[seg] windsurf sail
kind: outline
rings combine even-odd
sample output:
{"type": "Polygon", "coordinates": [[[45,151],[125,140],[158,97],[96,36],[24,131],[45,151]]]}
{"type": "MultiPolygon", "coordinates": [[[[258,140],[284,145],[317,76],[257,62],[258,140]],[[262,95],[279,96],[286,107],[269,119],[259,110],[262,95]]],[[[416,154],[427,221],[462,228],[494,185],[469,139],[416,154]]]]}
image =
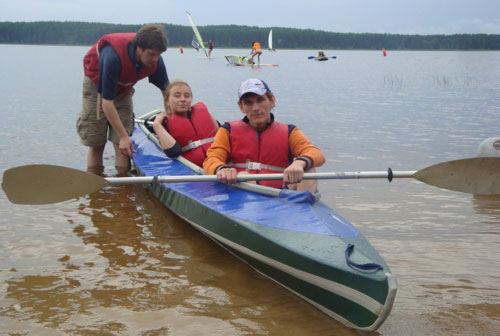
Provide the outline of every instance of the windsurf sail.
{"type": "Polygon", "coordinates": [[[251,64],[250,59],[246,58],[248,57],[237,56],[239,55],[229,54],[231,55],[226,55],[225,57],[229,64],[240,65],[242,65],[247,64],[247,65],[251,64]]]}
{"type": "Polygon", "coordinates": [[[193,36],[192,43],[193,48],[197,50],[195,51],[199,51],[200,45],[196,37],[197,36],[193,36]]]}
{"type": "MultiPolygon", "coordinates": [[[[208,54],[203,42],[202,38],[198,30],[190,13],[186,11],[187,16],[191,24],[195,36],[200,48],[204,51],[205,54],[208,58],[208,54]]],[[[194,48],[194,43],[193,46],[194,48]]]]}
{"type": "Polygon", "coordinates": [[[272,37],[272,29],[271,29],[268,36],[268,48],[269,50],[273,50],[272,37]]]}

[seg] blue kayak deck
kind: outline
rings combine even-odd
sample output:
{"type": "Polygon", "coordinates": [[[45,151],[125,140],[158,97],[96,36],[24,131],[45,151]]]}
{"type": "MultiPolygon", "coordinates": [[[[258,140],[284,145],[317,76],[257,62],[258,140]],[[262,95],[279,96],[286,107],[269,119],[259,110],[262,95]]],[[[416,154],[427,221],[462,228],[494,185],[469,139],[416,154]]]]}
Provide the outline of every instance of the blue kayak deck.
{"type": "MultiPolygon", "coordinates": [[[[358,230],[336,212],[319,201],[315,200],[314,196],[308,192],[298,192],[287,190],[283,190],[278,198],[244,190],[215,182],[190,182],[188,183],[172,183],[164,186],[191,198],[195,199],[206,207],[225,215],[269,227],[316,234],[337,236],[343,238],[351,238],[359,235],[358,230]]],[[[197,174],[192,170],[176,160],[168,159],[158,146],[151,146],[151,140],[137,127],[134,132],[133,140],[137,151],[134,155],[134,161],[145,175],[176,175],[181,176],[197,174]],[[144,141],[150,144],[145,146],[144,141]]]]}

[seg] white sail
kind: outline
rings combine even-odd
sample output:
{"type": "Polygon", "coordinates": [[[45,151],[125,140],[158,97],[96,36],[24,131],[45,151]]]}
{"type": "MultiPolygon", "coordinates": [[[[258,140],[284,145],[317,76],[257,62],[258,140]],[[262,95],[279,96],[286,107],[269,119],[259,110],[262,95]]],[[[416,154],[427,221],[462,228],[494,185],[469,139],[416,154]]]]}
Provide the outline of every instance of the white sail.
{"type": "Polygon", "coordinates": [[[190,13],[186,11],[187,16],[190,22],[195,35],[201,49],[203,49],[204,53],[208,58],[208,54],[203,42],[201,35],[198,30],[190,13]]]}
{"type": "Polygon", "coordinates": [[[269,50],[273,50],[272,37],[272,29],[271,29],[268,36],[268,48],[269,50]]]}
{"type": "Polygon", "coordinates": [[[191,43],[194,49],[196,49],[196,51],[199,51],[200,45],[196,37],[197,36],[193,36],[192,43],[191,43]]]}

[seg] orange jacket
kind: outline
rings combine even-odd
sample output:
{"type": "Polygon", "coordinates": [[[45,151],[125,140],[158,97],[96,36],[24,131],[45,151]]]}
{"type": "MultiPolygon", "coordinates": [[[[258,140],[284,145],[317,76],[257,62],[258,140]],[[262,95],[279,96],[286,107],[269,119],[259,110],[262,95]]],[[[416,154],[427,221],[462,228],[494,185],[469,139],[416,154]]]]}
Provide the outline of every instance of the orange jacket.
{"type": "Polygon", "coordinates": [[[261,48],[261,46],[259,42],[254,42],[253,46],[253,50],[260,50],[261,48]]]}
{"type": "MultiPolygon", "coordinates": [[[[229,140],[230,135],[228,130],[222,126],[216,134],[213,144],[207,151],[207,157],[203,163],[203,167],[206,174],[213,175],[218,166],[226,165],[231,151],[231,144],[229,140]]],[[[324,164],[326,160],[321,150],[314,146],[306,136],[296,127],[291,132],[288,139],[289,148],[291,155],[295,158],[302,156],[309,157],[312,161],[314,167],[318,167],[324,164]]]]}

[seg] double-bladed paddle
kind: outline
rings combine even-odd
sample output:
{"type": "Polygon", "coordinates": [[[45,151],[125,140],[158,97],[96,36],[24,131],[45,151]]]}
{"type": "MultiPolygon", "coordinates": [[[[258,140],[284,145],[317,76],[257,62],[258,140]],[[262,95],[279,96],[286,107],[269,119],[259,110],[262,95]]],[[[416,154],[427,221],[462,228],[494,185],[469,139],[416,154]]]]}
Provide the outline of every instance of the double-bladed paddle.
{"type": "MultiPolygon", "coordinates": [[[[306,58],[311,59],[313,59],[319,57],[317,56],[309,56],[306,58]]],[[[329,58],[336,59],[336,56],[332,56],[330,57],[326,57],[329,58]]],[[[327,56],[323,56],[321,57],[325,57],[327,56]]]]}
{"type": "MultiPolygon", "coordinates": [[[[108,185],[192,182],[216,182],[218,178],[214,175],[161,176],[127,177],[103,177],[76,169],[53,165],[27,165],[9,169],[4,172],[2,184],[2,188],[10,201],[17,204],[46,204],[55,203],[90,194],[108,185]]],[[[417,171],[391,171],[343,172],[329,172],[305,173],[303,179],[362,179],[385,178],[392,180],[392,178],[413,178],[433,186],[450,190],[481,195],[489,195],[500,194],[500,158],[494,157],[479,157],[439,163],[417,171]]],[[[283,174],[246,174],[237,176],[237,182],[263,180],[279,180],[283,178],[283,174]]]]}

